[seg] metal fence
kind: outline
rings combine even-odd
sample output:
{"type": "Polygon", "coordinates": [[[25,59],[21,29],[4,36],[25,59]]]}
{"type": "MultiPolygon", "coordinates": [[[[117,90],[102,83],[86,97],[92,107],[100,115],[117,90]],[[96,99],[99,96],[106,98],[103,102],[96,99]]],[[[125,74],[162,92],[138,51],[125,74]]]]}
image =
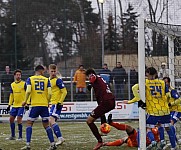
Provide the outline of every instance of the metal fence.
{"type": "MultiPolygon", "coordinates": [[[[73,82],[74,75],[75,71],[73,68],[69,73],[69,76],[65,77],[61,77],[64,82],[65,86],[67,89],[68,93],[66,97],[65,101],[69,102],[69,101],[73,102],[78,101],[94,101],[95,99],[93,90],[90,91],[86,90],[86,92],[80,92],[76,93],[76,86],[73,82]]],[[[116,99],[117,100],[129,99],[132,98],[131,86],[134,84],[131,82],[130,71],[127,71],[127,75],[126,79],[121,87],[123,92],[121,96],[118,92],[116,99]]],[[[8,103],[9,96],[6,95],[9,95],[9,90],[4,90],[3,86],[0,83],[1,89],[0,96],[1,98],[0,103],[8,103]]],[[[33,70],[29,70],[27,71],[23,71],[22,79],[25,80],[30,76],[31,76],[35,73],[34,72],[33,70]]],[[[110,84],[110,88],[114,94],[116,92],[115,88],[115,81],[113,78],[113,80],[110,84]]],[[[96,70],[96,73],[99,74],[100,70],[96,70]]],[[[44,75],[48,77],[48,74],[47,73],[44,75]]],[[[88,81],[86,81],[86,85],[88,85],[88,81]]],[[[122,78],[120,75],[120,79],[122,78]]],[[[10,89],[10,88],[11,87],[7,88],[10,89]]]]}

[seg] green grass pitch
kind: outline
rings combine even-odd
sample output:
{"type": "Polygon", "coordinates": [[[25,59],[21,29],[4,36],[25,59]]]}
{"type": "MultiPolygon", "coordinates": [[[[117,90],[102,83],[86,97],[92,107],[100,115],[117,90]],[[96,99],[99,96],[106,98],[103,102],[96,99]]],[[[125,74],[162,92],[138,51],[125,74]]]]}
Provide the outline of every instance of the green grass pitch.
{"type": "MultiPolygon", "coordinates": [[[[97,143],[96,139],[94,137],[85,122],[59,122],[59,124],[61,128],[64,139],[65,137],[65,142],[60,146],[56,149],[59,150],[91,150],[97,143]]],[[[24,121],[23,126],[24,126],[23,131],[23,141],[10,141],[5,139],[8,138],[10,134],[10,128],[8,123],[0,123],[0,148],[3,150],[20,150],[24,145],[25,147],[25,127],[26,123],[24,121]]],[[[33,131],[31,145],[31,149],[34,150],[46,150],[49,146],[49,142],[45,131],[42,126],[41,122],[35,122],[33,127],[33,131]]],[[[103,136],[103,140],[106,142],[107,141],[112,141],[120,138],[126,136],[126,133],[123,131],[119,131],[115,129],[112,127],[110,132],[107,136],[103,136]]],[[[123,146],[117,147],[103,147],[100,149],[105,150],[134,150],[138,149],[136,148],[131,148],[124,145],[123,146]]],[[[124,122],[131,125],[135,127],[136,128],[138,127],[138,123],[137,121],[134,121],[130,122],[124,122]]],[[[17,126],[16,127],[16,135],[18,135],[17,126]]],[[[99,122],[95,124],[99,127],[100,123],[99,122]]]]}

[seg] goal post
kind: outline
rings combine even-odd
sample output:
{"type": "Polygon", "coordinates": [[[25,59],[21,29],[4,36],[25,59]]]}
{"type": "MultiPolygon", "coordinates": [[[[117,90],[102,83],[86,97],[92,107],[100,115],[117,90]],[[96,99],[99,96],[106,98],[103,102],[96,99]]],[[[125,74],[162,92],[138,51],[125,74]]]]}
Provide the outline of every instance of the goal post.
{"type": "Polygon", "coordinates": [[[175,86],[175,78],[174,73],[175,75],[174,69],[175,71],[174,66],[175,62],[174,61],[174,42],[173,37],[168,37],[168,52],[169,50],[168,55],[168,59],[169,67],[168,65],[169,69],[169,76],[171,80],[171,84],[174,88],[175,86]]]}
{"type": "Polygon", "coordinates": [[[148,21],[144,21],[144,24],[145,28],[149,28],[150,29],[158,34],[160,34],[168,39],[168,56],[164,56],[165,58],[163,59],[162,57],[162,59],[156,56],[151,56],[150,58],[146,57],[144,58],[148,60],[147,62],[146,60],[146,65],[150,62],[149,59],[151,59],[156,63],[151,63],[151,66],[155,67],[158,70],[160,66],[159,65],[161,64],[161,61],[166,61],[164,62],[168,65],[169,75],[169,76],[171,80],[171,84],[174,88],[175,86],[175,80],[176,78],[180,78],[179,71],[181,68],[181,62],[179,61],[181,58],[181,45],[180,41],[181,33],[181,25],[175,25],[159,23],[155,23],[148,21]],[[177,55],[175,55],[175,51],[179,52],[179,54],[177,55]],[[176,47],[173,45],[177,44],[178,46],[176,47]],[[157,61],[154,60],[158,59],[157,60],[157,61]],[[160,60],[160,64],[159,63],[160,60]]]}
{"type": "MultiPolygon", "coordinates": [[[[138,77],[139,85],[139,89],[140,97],[143,102],[145,102],[145,82],[143,82],[145,78],[145,35],[144,24],[144,20],[143,18],[139,18],[138,21],[138,65],[139,79],[138,77]]],[[[141,148],[137,148],[141,150],[146,150],[146,121],[145,110],[139,108],[139,128],[140,134],[139,132],[140,144],[139,143],[140,147],[141,148]]]]}
{"type": "MultiPolygon", "coordinates": [[[[145,66],[150,67],[154,67],[158,72],[161,68],[161,64],[164,62],[165,63],[167,68],[168,74],[171,80],[171,86],[175,87],[175,88],[180,90],[179,92],[181,93],[181,74],[180,76],[181,68],[181,26],[179,25],[174,25],[158,23],[154,23],[146,20],[140,17],[139,19],[138,17],[138,62],[139,84],[139,91],[141,100],[145,102],[145,66]],[[159,53],[160,48],[154,49],[155,53],[149,53],[149,55],[146,55],[146,44],[150,44],[151,46],[149,47],[151,52],[153,52],[153,47],[155,41],[159,41],[159,35],[162,35],[163,38],[166,42],[168,48],[163,49],[166,51],[167,50],[169,51],[163,55],[159,53]],[[157,34],[156,35],[155,37],[156,39],[153,43],[152,34],[153,36],[153,31],[157,34]]],[[[140,140],[140,146],[139,150],[145,150],[146,148],[146,117],[145,110],[139,108],[139,118],[140,140]]],[[[161,47],[163,48],[163,44],[161,47]]]]}

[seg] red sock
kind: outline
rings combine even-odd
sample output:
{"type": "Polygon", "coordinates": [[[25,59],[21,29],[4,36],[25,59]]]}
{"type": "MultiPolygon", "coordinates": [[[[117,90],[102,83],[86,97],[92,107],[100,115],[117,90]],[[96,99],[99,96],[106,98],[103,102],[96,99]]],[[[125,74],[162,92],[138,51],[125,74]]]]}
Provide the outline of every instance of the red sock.
{"type": "Polygon", "coordinates": [[[127,125],[125,124],[118,123],[116,122],[111,122],[111,124],[109,124],[119,130],[126,130],[127,125]]]}
{"type": "Polygon", "coordinates": [[[122,139],[121,139],[111,142],[106,143],[106,146],[119,146],[123,144],[124,142],[124,140],[122,139]]]}
{"type": "Polygon", "coordinates": [[[101,143],[102,141],[101,134],[100,136],[97,126],[93,123],[92,123],[88,124],[88,125],[91,130],[93,134],[96,138],[98,141],[99,142],[101,143]]]}

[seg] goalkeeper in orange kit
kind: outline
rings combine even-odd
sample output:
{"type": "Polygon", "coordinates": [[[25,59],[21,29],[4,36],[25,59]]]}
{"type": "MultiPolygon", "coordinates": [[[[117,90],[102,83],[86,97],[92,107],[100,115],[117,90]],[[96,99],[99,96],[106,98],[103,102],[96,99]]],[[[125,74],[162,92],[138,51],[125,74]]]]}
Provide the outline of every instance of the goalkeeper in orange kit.
{"type": "MultiPolygon", "coordinates": [[[[113,122],[112,119],[112,114],[109,114],[108,119],[108,124],[109,124],[119,130],[126,131],[126,132],[128,136],[125,137],[111,142],[106,142],[102,145],[107,146],[120,146],[124,144],[127,144],[128,147],[138,147],[139,145],[139,131],[138,131],[129,125],[125,124],[122,124],[117,122],[113,122]]],[[[159,133],[157,128],[153,128],[152,131],[154,135],[155,140],[158,142],[159,142],[159,133]]],[[[146,143],[147,145],[151,144],[151,142],[147,136],[146,138],[146,143]]]]}

